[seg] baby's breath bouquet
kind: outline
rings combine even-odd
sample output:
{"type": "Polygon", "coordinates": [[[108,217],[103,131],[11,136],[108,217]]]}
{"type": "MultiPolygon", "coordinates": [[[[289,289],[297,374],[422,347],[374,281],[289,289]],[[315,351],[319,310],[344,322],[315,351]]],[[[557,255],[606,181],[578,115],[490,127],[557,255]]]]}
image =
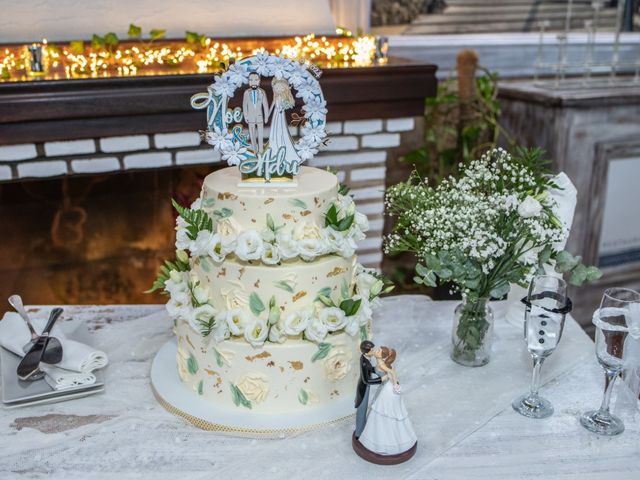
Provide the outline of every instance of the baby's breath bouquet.
{"type": "Polygon", "coordinates": [[[392,233],[386,237],[385,248],[386,253],[413,252],[423,263],[417,264],[415,282],[431,286],[449,282],[463,297],[463,302],[456,311],[456,323],[454,327],[452,358],[465,365],[482,365],[488,363],[493,319],[488,300],[503,298],[509,291],[511,283],[526,286],[534,275],[543,272],[545,267],[570,274],[570,283],[577,284],[598,278],[601,274],[597,268],[584,266],[580,259],[558,248],[567,238],[570,226],[563,224],[558,215],[558,204],[550,192],[559,188],[548,171],[540,149],[518,149],[514,157],[498,147],[486,153],[479,159],[462,166],[460,176],[447,178],[435,187],[415,174],[406,182],[393,186],[387,191],[386,204],[389,213],[397,218],[392,233]]]}

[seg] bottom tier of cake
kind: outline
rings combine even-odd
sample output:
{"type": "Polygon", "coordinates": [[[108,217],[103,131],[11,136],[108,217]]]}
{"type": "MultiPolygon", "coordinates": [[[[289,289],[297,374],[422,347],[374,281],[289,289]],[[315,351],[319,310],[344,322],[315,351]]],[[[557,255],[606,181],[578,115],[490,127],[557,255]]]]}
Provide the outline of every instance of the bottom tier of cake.
{"type": "Polygon", "coordinates": [[[231,339],[216,343],[202,336],[183,320],[179,320],[176,326],[177,342],[177,363],[179,376],[194,392],[212,405],[227,409],[241,409],[247,412],[270,413],[302,412],[324,407],[334,403],[344,403],[345,398],[353,400],[359,372],[359,348],[360,338],[351,336],[343,332],[327,336],[323,343],[318,344],[304,340],[290,339],[283,344],[265,343],[263,347],[255,348],[242,339],[231,339]]]}

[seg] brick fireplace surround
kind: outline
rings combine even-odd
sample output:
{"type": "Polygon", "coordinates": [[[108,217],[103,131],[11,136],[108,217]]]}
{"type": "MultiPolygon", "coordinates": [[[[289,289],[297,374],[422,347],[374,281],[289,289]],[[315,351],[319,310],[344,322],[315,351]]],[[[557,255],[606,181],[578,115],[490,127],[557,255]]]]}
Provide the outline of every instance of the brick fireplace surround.
{"type": "MultiPolygon", "coordinates": [[[[182,78],[143,80],[121,79],[94,83],[70,81],[0,85],[0,123],[0,223],[4,246],[0,254],[0,299],[15,291],[22,294],[28,303],[140,303],[160,301],[159,297],[140,293],[151,283],[161,259],[173,255],[173,218],[168,200],[172,195],[187,202],[197,195],[204,175],[224,165],[208,145],[202,143],[198,131],[205,123],[204,113],[189,111],[188,96],[204,89],[211,77],[193,76],[182,78]],[[153,98],[155,107],[143,108],[153,98]]],[[[383,67],[326,71],[321,79],[329,110],[329,144],[308,164],[321,168],[330,167],[338,172],[339,178],[350,187],[361,211],[369,216],[371,229],[358,251],[361,263],[379,268],[382,261],[381,243],[384,229],[383,192],[385,186],[406,176],[406,166],[400,165],[397,158],[422,142],[424,97],[435,94],[435,67],[392,62],[383,67]]],[[[297,128],[291,127],[292,135],[298,135],[297,128]]]]}

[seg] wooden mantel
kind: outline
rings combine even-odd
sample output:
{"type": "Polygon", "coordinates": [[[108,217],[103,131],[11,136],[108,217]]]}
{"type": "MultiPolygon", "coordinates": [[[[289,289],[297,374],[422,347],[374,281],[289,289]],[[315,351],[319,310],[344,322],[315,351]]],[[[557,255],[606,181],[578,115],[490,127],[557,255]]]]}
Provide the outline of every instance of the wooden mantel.
{"type": "MultiPolygon", "coordinates": [[[[0,145],[5,145],[39,141],[74,139],[135,134],[173,132],[203,128],[202,112],[191,110],[189,102],[191,95],[205,90],[214,78],[209,74],[188,75],[36,81],[0,83],[0,145]]],[[[405,117],[422,115],[424,108],[424,98],[435,95],[437,85],[435,65],[416,64],[399,59],[391,59],[386,65],[358,68],[328,69],[324,71],[320,80],[329,108],[328,120],[405,117]]]]}

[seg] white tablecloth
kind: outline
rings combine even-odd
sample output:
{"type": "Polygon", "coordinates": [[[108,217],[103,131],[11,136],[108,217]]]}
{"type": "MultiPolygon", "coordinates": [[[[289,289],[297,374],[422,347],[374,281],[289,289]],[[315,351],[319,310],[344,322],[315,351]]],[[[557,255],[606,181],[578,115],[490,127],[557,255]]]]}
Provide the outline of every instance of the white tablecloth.
{"type": "Polygon", "coordinates": [[[522,330],[506,323],[501,316],[504,304],[496,304],[496,335],[491,364],[480,368],[466,368],[453,363],[448,356],[454,302],[434,302],[419,296],[402,296],[385,299],[374,328],[376,342],[398,349],[397,370],[405,391],[405,400],[419,438],[418,453],[408,464],[382,468],[362,461],[350,449],[352,425],[339,426],[283,440],[251,440],[218,436],[198,429],[166,412],[155,400],[149,388],[148,375],[152,356],[171,335],[169,322],[161,306],[67,307],[76,320],[87,320],[96,338],[96,345],[108,353],[112,362],[107,371],[106,392],[86,399],[0,412],[0,478],[140,478],[144,479],[215,478],[293,479],[354,478],[468,479],[472,478],[513,479],[517,478],[620,479],[640,478],[640,421],[636,418],[624,418],[628,429],[618,438],[600,438],[580,428],[577,418],[583,410],[600,405],[603,377],[594,355],[592,342],[570,318],[558,349],[543,366],[543,393],[556,407],[555,416],[544,420],[530,420],[511,411],[510,400],[528,389],[531,362],[522,340],[522,330]]]}

